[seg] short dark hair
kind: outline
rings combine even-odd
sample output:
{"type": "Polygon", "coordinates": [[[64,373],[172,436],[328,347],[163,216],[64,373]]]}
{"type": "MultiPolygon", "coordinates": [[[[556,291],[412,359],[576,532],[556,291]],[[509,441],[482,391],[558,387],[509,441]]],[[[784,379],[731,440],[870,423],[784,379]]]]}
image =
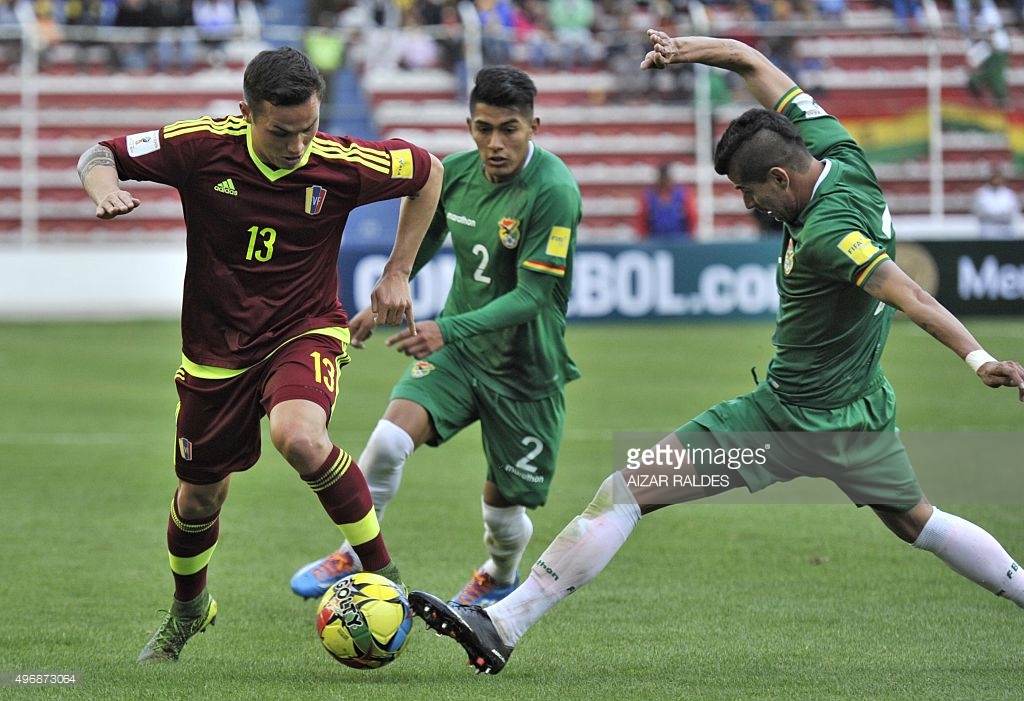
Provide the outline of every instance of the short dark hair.
{"type": "Polygon", "coordinates": [[[477,103],[516,110],[529,117],[533,116],[534,99],[537,93],[537,89],[531,78],[523,71],[512,66],[502,65],[485,67],[477,73],[474,86],[469,98],[469,105],[471,112],[477,103]]]}
{"type": "Polygon", "coordinates": [[[289,46],[283,46],[276,49],[260,51],[246,66],[243,79],[243,96],[250,109],[257,110],[264,101],[275,106],[292,106],[303,104],[313,96],[321,99],[325,90],[325,82],[320,72],[305,54],[289,46]]]}
{"type": "Polygon", "coordinates": [[[809,166],[813,158],[794,124],[786,117],[774,111],[761,108],[752,108],[735,119],[724,132],[715,148],[714,167],[718,174],[725,175],[729,173],[734,161],[738,161],[737,175],[741,181],[759,183],[767,179],[770,168],[779,166],[801,172],[809,166]]]}

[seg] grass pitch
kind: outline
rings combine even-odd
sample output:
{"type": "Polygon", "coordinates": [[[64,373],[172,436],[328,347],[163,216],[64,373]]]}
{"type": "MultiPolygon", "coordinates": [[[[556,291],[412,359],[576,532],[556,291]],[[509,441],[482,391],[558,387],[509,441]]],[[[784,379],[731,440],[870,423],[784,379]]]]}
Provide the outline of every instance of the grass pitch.
{"type": "MultiPolygon", "coordinates": [[[[1022,612],[947,570],[937,559],[899,542],[867,511],[844,504],[692,504],[665,509],[646,518],[604,573],[530,630],[501,676],[474,676],[457,644],[428,634],[419,623],[404,657],[380,671],[354,671],[337,664],[320,648],[313,627],[314,602],[292,596],[287,581],[295,568],[337,546],[338,537],[314,497],[265,440],[262,462],[233,480],[209,580],[221,610],[216,626],[191,641],[177,665],[138,668],[133,661],[171,601],[164,532],[174,481],[171,459],[179,337],[174,323],[0,324],[0,571],[0,667],[6,684],[15,672],[78,672],[79,685],[59,693],[0,686],[0,700],[40,695],[88,699],[730,699],[1020,699],[1022,612]]],[[[565,523],[585,506],[612,465],[612,431],[668,431],[714,402],[749,390],[751,365],[762,375],[770,353],[770,324],[574,325],[569,345],[585,377],[570,386],[567,433],[549,505],[534,513],[535,533],[524,562],[530,563],[565,523]]],[[[478,431],[469,430],[441,449],[422,448],[409,462],[401,490],[386,514],[385,535],[409,585],[447,595],[458,589],[484,557],[478,496],[483,475],[478,431]]],[[[1012,390],[988,391],[958,360],[911,324],[897,323],[883,361],[900,399],[899,420],[904,430],[1018,433],[1024,412],[1012,390]]],[[[336,441],[357,456],[406,361],[374,339],[346,370],[331,430],[336,441]]],[[[984,526],[1020,558],[1024,548],[1019,497],[1017,503],[940,505],[984,526]]],[[[996,357],[1021,357],[1024,327],[1019,320],[976,321],[971,328],[996,357]]],[[[961,468],[984,479],[989,466],[981,455],[961,468]]],[[[929,465],[916,465],[927,493],[929,465]]]]}

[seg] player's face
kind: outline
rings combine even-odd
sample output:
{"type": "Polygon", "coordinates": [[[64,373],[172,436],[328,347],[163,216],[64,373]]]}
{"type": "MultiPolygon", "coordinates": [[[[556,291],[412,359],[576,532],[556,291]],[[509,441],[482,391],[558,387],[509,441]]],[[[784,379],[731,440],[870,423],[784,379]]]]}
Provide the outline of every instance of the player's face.
{"type": "Polygon", "coordinates": [[[255,152],[262,162],[277,169],[291,170],[298,166],[318,129],[320,101],[315,95],[304,103],[292,106],[277,106],[264,102],[254,109],[244,103],[240,104],[243,117],[252,124],[251,131],[252,145],[255,152]]]}
{"type": "Polygon", "coordinates": [[[539,118],[527,116],[516,110],[488,105],[484,103],[476,103],[467,122],[484,167],[485,176],[492,182],[501,182],[511,179],[522,169],[529,151],[529,145],[539,125],[539,118]]]}
{"type": "Polygon", "coordinates": [[[772,168],[764,182],[744,182],[737,173],[730,171],[729,176],[735,187],[743,196],[744,204],[747,209],[756,209],[781,222],[793,223],[799,217],[801,210],[796,201],[788,174],[782,168],[772,168]]]}

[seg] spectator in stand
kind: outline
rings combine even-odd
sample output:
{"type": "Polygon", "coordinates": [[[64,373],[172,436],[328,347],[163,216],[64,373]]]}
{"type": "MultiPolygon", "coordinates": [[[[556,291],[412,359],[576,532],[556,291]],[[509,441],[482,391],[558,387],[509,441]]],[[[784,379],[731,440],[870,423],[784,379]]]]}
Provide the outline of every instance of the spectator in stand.
{"type": "Polygon", "coordinates": [[[150,13],[151,9],[148,0],[120,0],[113,25],[121,30],[117,33],[117,57],[118,67],[122,70],[135,73],[148,71],[151,65],[151,30],[152,25],[150,13]]]}
{"type": "Polygon", "coordinates": [[[647,43],[643,33],[647,27],[658,25],[660,17],[654,13],[647,0],[635,0],[627,12],[620,9],[619,0],[602,0],[597,20],[598,28],[602,33],[606,54],[606,65],[615,77],[615,91],[618,102],[647,102],[659,81],[655,79],[665,72],[637,72],[635,58],[639,53],[647,50],[647,43]]]}
{"type": "Polygon", "coordinates": [[[973,96],[980,99],[988,92],[1000,108],[1007,107],[1008,89],[1006,73],[1011,45],[1010,38],[1004,26],[1000,10],[993,0],[970,0],[971,12],[969,43],[966,58],[970,73],[967,87],[973,96]]]}
{"type": "Polygon", "coordinates": [[[237,10],[234,0],[194,0],[192,4],[192,14],[201,44],[206,52],[206,59],[209,64],[218,67],[223,65],[226,61],[226,46],[236,33],[238,23],[237,10]]]}
{"type": "Polygon", "coordinates": [[[551,36],[550,26],[547,15],[547,4],[536,0],[522,0],[515,5],[515,41],[524,61],[534,67],[544,67],[551,63],[551,59],[557,50],[551,36]]]}
{"type": "Polygon", "coordinates": [[[89,68],[92,55],[97,54],[102,55],[101,67],[107,71],[117,67],[117,58],[114,48],[106,39],[101,40],[100,28],[109,26],[113,23],[116,12],[116,3],[111,0],[79,0],[75,2],[65,2],[62,7],[62,14],[58,20],[65,26],[68,38],[76,48],[75,62],[81,72],[89,68]]]}
{"type": "Polygon", "coordinates": [[[562,69],[569,70],[577,66],[588,66],[604,58],[600,45],[595,41],[591,28],[595,20],[595,7],[592,0],[552,0],[548,4],[548,20],[551,26],[559,53],[559,64],[562,69]]]}
{"type": "Polygon", "coordinates": [[[156,29],[155,54],[155,64],[158,71],[166,73],[173,72],[189,73],[194,68],[196,53],[196,41],[192,4],[191,0],[172,0],[150,1],[148,12],[151,24],[156,29]]]}
{"type": "MultiPolygon", "coordinates": [[[[15,71],[21,59],[21,42],[15,33],[0,40],[0,70],[7,71],[15,71]]],[[[17,0],[0,0],[0,27],[6,30],[19,25],[19,21],[15,7],[17,0]]]]}
{"type": "Polygon", "coordinates": [[[989,181],[974,192],[972,211],[978,221],[980,238],[989,239],[1009,239],[1016,238],[1016,223],[1022,212],[1021,198],[1006,183],[1002,173],[993,164],[989,181]]]}
{"type": "Polygon", "coordinates": [[[306,54],[324,78],[325,86],[322,97],[321,110],[323,117],[329,119],[333,118],[336,105],[334,103],[335,84],[339,72],[345,65],[347,52],[346,33],[339,30],[340,18],[340,10],[329,6],[336,6],[338,3],[316,3],[309,8],[308,27],[303,36],[303,47],[306,54]]]}
{"type": "Polygon", "coordinates": [[[792,0],[777,0],[773,6],[774,23],[770,26],[770,30],[764,34],[760,48],[778,68],[792,77],[796,83],[801,83],[801,68],[797,45],[798,39],[792,24],[796,19],[796,9],[792,0]]]}
{"type": "Polygon", "coordinates": [[[817,0],[816,5],[818,16],[821,20],[828,22],[843,22],[846,14],[846,0],[817,0]]]}
{"type": "Polygon", "coordinates": [[[484,63],[488,65],[506,64],[511,61],[516,19],[513,4],[508,0],[473,0],[480,20],[483,39],[482,46],[484,63]]]}
{"type": "Polygon", "coordinates": [[[892,8],[897,30],[905,33],[921,27],[923,24],[923,9],[921,0],[892,0],[892,8]]]}
{"type": "Polygon", "coordinates": [[[399,39],[400,47],[398,61],[399,67],[408,70],[416,70],[436,67],[440,65],[441,59],[440,51],[435,39],[424,27],[424,20],[417,6],[412,4],[402,15],[402,26],[399,39]]]}
{"type": "Polygon", "coordinates": [[[464,31],[457,7],[447,3],[441,9],[441,18],[439,35],[437,40],[440,54],[439,59],[443,67],[454,75],[456,79],[456,97],[461,103],[468,99],[467,84],[467,71],[465,59],[464,36],[464,31]]]}
{"type": "Polygon", "coordinates": [[[694,198],[689,188],[682,184],[674,182],[671,173],[671,163],[662,163],[658,169],[655,183],[644,190],[640,198],[640,206],[635,228],[639,238],[654,241],[684,241],[693,239],[697,220],[696,208],[694,198]]]}

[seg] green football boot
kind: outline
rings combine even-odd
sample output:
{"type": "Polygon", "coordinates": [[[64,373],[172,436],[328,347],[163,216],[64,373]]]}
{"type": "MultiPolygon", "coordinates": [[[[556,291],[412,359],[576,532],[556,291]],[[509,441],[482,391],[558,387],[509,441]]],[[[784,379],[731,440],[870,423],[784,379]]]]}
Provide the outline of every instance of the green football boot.
{"type": "Polygon", "coordinates": [[[183,603],[175,601],[163,622],[140,653],[137,660],[138,663],[166,662],[176,662],[186,642],[195,635],[205,631],[207,627],[214,624],[217,614],[217,603],[205,590],[201,595],[191,602],[183,603]]]}

